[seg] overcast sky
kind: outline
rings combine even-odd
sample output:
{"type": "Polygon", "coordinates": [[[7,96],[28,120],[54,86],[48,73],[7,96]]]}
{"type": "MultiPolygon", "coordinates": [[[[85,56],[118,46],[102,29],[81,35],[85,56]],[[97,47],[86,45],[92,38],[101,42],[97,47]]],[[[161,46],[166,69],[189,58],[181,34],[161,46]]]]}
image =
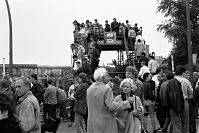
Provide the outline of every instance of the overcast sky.
{"type": "MultiPolygon", "coordinates": [[[[94,19],[98,19],[99,23],[104,24],[105,20],[109,20],[110,23],[114,17],[120,22],[124,22],[129,19],[130,24],[138,23],[138,26],[143,26],[143,35],[146,41],[146,44],[150,46],[150,52],[156,52],[156,55],[168,56],[169,52],[171,49],[172,45],[168,43],[168,39],[161,33],[157,32],[157,24],[160,24],[163,20],[163,14],[157,13],[157,0],[121,0],[123,1],[115,0],[46,0],[8,0],[9,2],[12,15],[13,25],[13,64],[28,64],[51,65],[71,65],[71,54],[70,45],[73,41],[73,33],[74,28],[72,24],[74,20],[85,23],[87,19],[94,22],[94,19]]],[[[0,0],[0,61],[3,62],[3,58],[6,58],[6,63],[9,63],[9,35],[7,11],[6,7],[5,0],[0,0]]],[[[112,59],[116,58],[116,51],[112,51],[110,52],[102,52],[100,60],[101,60],[101,64],[111,62],[112,59]]]]}

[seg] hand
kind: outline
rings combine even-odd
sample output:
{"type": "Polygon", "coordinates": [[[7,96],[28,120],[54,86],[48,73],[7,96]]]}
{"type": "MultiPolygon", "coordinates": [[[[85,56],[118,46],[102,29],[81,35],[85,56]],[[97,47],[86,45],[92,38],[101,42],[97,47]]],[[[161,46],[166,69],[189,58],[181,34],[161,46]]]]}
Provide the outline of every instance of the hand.
{"type": "Polygon", "coordinates": [[[139,110],[135,110],[131,112],[133,113],[132,114],[137,117],[138,117],[139,120],[142,116],[142,112],[139,110]]]}
{"type": "Polygon", "coordinates": [[[130,97],[127,99],[129,103],[131,103],[135,100],[134,99],[130,97]]]}

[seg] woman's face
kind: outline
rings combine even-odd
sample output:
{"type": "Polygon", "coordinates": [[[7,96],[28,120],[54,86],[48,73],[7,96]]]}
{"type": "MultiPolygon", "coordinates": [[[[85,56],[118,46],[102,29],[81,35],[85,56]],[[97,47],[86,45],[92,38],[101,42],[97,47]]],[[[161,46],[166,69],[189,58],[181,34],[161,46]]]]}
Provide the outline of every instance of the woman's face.
{"type": "Polygon", "coordinates": [[[124,93],[127,94],[131,92],[131,84],[127,82],[125,83],[121,86],[121,87],[124,93]]]}

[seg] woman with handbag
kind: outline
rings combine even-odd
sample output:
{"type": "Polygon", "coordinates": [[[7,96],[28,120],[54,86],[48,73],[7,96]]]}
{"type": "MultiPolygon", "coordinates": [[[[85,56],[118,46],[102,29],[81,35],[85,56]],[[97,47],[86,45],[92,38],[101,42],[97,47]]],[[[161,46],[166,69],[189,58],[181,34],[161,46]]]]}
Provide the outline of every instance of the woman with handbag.
{"type": "Polygon", "coordinates": [[[114,100],[118,102],[122,102],[131,97],[132,101],[130,104],[130,108],[123,110],[117,111],[116,118],[117,116],[118,132],[119,133],[141,133],[142,123],[141,121],[143,114],[144,111],[143,108],[140,98],[137,96],[133,95],[134,92],[137,88],[134,84],[133,80],[129,78],[126,79],[125,79],[120,83],[120,87],[122,90],[122,94],[117,96],[114,100]]]}

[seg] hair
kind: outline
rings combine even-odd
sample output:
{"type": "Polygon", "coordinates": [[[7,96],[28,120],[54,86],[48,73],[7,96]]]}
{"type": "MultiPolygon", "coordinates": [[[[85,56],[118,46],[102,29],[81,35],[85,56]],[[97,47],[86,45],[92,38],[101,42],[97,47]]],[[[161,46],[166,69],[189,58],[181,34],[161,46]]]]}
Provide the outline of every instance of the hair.
{"type": "Polygon", "coordinates": [[[174,78],[174,76],[173,72],[169,71],[168,71],[166,76],[167,80],[170,80],[174,78]]]}
{"type": "Polygon", "coordinates": [[[141,55],[146,56],[146,53],[145,52],[141,52],[141,55]]]}
{"type": "Polygon", "coordinates": [[[16,82],[18,80],[22,80],[24,84],[25,86],[26,84],[29,88],[30,90],[31,87],[31,83],[29,79],[29,78],[23,76],[18,78],[17,77],[16,82]]]}
{"type": "Polygon", "coordinates": [[[7,111],[8,111],[8,118],[12,118],[10,119],[15,118],[16,119],[15,117],[16,109],[15,103],[14,105],[12,101],[7,94],[3,92],[0,92],[0,109],[2,112],[7,111]]]}
{"type": "Polygon", "coordinates": [[[141,39],[138,39],[137,42],[141,42],[141,39]]]}
{"type": "Polygon", "coordinates": [[[154,58],[150,53],[149,58],[154,59],[154,58]]]}
{"type": "Polygon", "coordinates": [[[177,66],[175,71],[175,75],[182,75],[186,70],[184,66],[180,65],[178,66],[177,66]]]}
{"type": "Polygon", "coordinates": [[[87,83],[88,79],[87,78],[87,74],[82,72],[80,73],[79,73],[77,77],[82,79],[83,84],[84,83],[87,83]]]}
{"type": "Polygon", "coordinates": [[[31,74],[31,78],[35,79],[36,81],[37,79],[37,74],[31,74]]]}
{"type": "Polygon", "coordinates": [[[185,73],[186,74],[190,74],[190,71],[186,70],[185,73]]]}
{"type": "MultiPolygon", "coordinates": [[[[124,79],[120,84],[120,89],[122,87],[124,83],[130,83],[131,87],[134,86],[133,81],[132,79],[128,78],[124,79]]],[[[131,108],[126,109],[124,109],[129,111],[127,112],[130,112],[134,110],[134,108],[133,103],[130,103],[131,108]]],[[[126,99],[125,93],[123,92],[122,91],[121,96],[122,100],[125,101],[126,99]]],[[[131,89],[130,96],[131,98],[133,96],[133,92],[131,89]]]]}
{"type": "Polygon", "coordinates": [[[96,82],[97,81],[102,81],[104,76],[109,72],[104,68],[99,68],[97,69],[96,69],[93,76],[96,82]]]}
{"type": "Polygon", "coordinates": [[[150,73],[147,72],[143,74],[143,80],[145,81],[147,77],[148,77],[150,73]]]}
{"type": "Polygon", "coordinates": [[[0,88],[6,88],[10,86],[10,84],[8,80],[4,79],[3,78],[0,82],[0,88]]]}
{"type": "Polygon", "coordinates": [[[120,89],[122,87],[124,83],[130,83],[131,87],[132,86],[134,85],[134,81],[130,78],[127,78],[123,80],[120,84],[120,89]]]}
{"type": "Polygon", "coordinates": [[[47,81],[48,84],[52,85],[53,82],[52,79],[49,78],[47,81]]]}
{"type": "Polygon", "coordinates": [[[138,72],[136,68],[131,66],[127,66],[129,67],[126,67],[126,71],[130,72],[136,77],[134,78],[138,78],[138,72]]]}
{"type": "Polygon", "coordinates": [[[119,74],[118,77],[124,79],[124,76],[121,74],[119,74]]]}
{"type": "Polygon", "coordinates": [[[90,75],[90,79],[92,82],[96,82],[93,76],[93,74],[90,75]]]}
{"type": "Polygon", "coordinates": [[[146,65],[146,64],[143,60],[141,63],[142,65],[146,65]]]}
{"type": "Polygon", "coordinates": [[[155,74],[159,74],[158,73],[162,71],[160,70],[162,69],[158,68],[157,67],[156,72],[155,74]]]}

